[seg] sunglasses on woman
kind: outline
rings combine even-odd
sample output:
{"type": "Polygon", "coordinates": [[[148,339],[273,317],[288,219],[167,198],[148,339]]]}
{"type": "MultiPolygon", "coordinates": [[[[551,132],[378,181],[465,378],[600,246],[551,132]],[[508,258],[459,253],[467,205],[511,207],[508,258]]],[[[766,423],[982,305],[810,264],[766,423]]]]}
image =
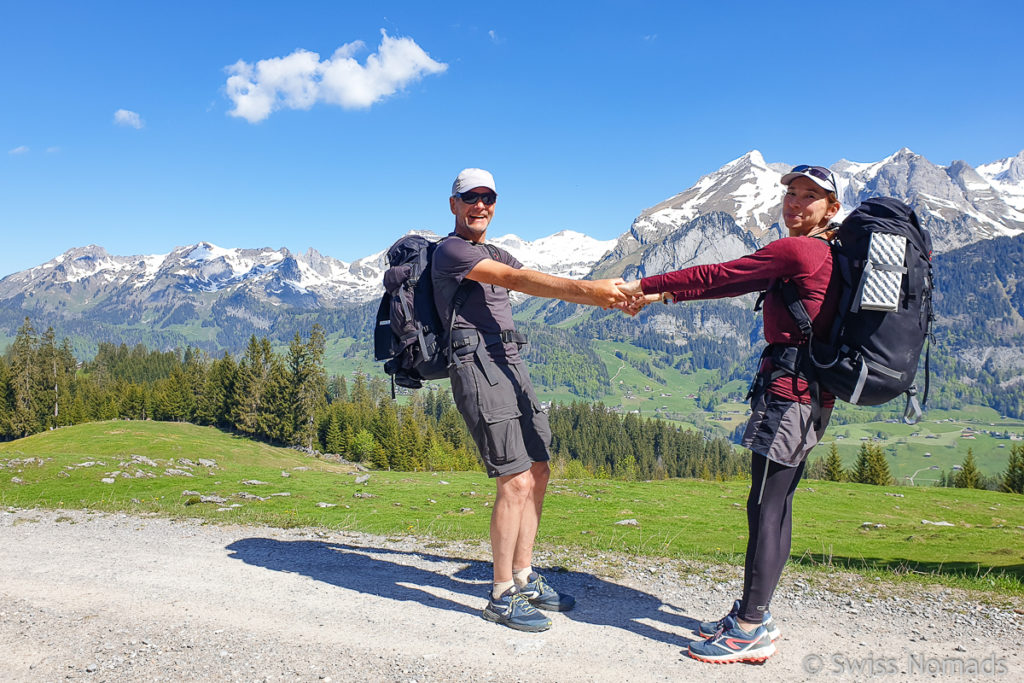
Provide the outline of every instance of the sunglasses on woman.
{"type": "Polygon", "coordinates": [[[837,186],[832,172],[828,169],[819,166],[805,165],[798,165],[792,169],[791,173],[805,173],[831,184],[833,192],[837,192],[837,186]]]}
{"type": "Polygon", "coordinates": [[[469,205],[475,204],[479,201],[483,201],[484,204],[489,206],[495,204],[497,195],[493,192],[475,192],[470,191],[459,193],[457,195],[461,201],[469,205]]]}

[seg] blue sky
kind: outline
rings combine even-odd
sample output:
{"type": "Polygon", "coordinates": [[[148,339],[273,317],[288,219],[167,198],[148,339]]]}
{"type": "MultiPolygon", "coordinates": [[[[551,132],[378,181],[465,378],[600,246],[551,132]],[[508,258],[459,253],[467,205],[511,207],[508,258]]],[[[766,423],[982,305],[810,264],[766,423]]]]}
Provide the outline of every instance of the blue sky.
{"type": "Polygon", "coordinates": [[[163,253],[204,239],[225,247],[308,249],[349,261],[384,248],[408,229],[451,230],[447,198],[453,176],[466,165],[492,169],[501,197],[491,232],[534,239],[568,228],[608,240],[626,231],[639,211],[691,186],[702,175],[755,148],[770,162],[876,161],[905,146],[941,165],[959,158],[977,166],[1024,150],[1024,58],[1018,47],[1024,12],[1017,2],[862,2],[858,3],[632,2],[495,3],[462,9],[431,3],[280,2],[66,3],[1,1],[0,10],[0,221],[0,276],[36,265],[72,247],[95,243],[119,255],[163,253]]]}

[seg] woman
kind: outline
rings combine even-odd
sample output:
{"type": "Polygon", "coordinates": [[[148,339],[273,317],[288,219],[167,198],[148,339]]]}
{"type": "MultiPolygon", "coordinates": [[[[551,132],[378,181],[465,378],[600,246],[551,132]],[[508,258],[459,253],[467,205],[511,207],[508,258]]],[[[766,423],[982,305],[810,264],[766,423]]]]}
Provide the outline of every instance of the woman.
{"type": "Polygon", "coordinates": [[[837,297],[828,292],[832,268],[831,251],[827,241],[834,233],[831,222],[840,208],[834,175],[826,167],[799,165],[781,178],[786,191],[783,201],[783,218],[790,236],[772,242],[753,254],[725,263],[697,266],[620,285],[625,293],[635,297],[631,313],[654,301],[670,302],[729,297],[763,290],[764,334],[770,348],[763,357],[752,392],[751,414],[742,442],[752,452],[752,483],[747,503],[749,535],[745,561],[743,593],[726,616],[715,622],[703,622],[699,629],[704,641],[690,644],[689,656],[708,662],[764,661],[776,651],[772,641],[780,634],[767,609],[791,549],[792,497],[803,472],[806,456],[821,437],[828,422],[834,397],[824,392],[821,396],[803,379],[780,369],[786,357],[780,352],[808,343],[788,309],[778,282],[791,281],[812,320],[815,335],[825,339],[835,313],[837,297]]]}

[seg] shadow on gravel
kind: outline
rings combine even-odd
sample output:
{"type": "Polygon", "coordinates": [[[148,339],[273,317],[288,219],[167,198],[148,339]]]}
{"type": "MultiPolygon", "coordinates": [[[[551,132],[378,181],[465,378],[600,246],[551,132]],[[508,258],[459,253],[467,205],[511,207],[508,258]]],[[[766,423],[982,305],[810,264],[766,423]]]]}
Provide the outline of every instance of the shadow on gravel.
{"type": "MultiPolygon", "coordinates": [[[[363,593],[401,601],[413,601],[427,606],[475,615],[483,608],[491,578],[491,563],[471,559],[448,557],[428,553],[355,546],[318,541],[282,541],[266,538],[244,538],[226,546],[232,558],[271,570],[301,574],[322,582],[363,593]],[[464,594],[471,599],[470,605],[435,595],[430,588],[464,594]]],[[[619,628],[641,636],[684,648],[695,639],[699,622],[683,614],[681,610],[650,594],[613,583],[587,573],[543,570],[548,580],[560,590],[578,598],[575,608],[563,614],[566,618],[583,623],[619,628]]]]}

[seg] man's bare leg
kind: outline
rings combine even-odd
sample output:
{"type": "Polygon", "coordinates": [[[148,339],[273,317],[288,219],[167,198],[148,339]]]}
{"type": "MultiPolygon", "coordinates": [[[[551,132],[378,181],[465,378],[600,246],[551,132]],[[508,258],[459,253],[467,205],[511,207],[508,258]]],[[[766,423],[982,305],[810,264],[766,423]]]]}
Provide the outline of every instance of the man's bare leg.
{"type": "MultiPolygon", "coordinates": [[[[518,550],[520,537],[526,510],[530,509],[530,518],[536,518],[533,493],[535,486],[533,469],[496,478],[497,493],[490,523],[490,535],[492,548],[494,581],[495,585],[513,581],[513,560],[518,550]]],[[[535,537],[537,520],[532,521],[534,538],[535,537]]]]}
{"type": "Polygon", "coordinates": [[[550,476],[550,468],[548,462],[534,462],[530,471],[532,475],[533,484],[529,494],[529,499],[524,507],[511,566],[512,570],[528,568],[532,566],[532,554],[541,516],[546,489],[550,476]]]}

